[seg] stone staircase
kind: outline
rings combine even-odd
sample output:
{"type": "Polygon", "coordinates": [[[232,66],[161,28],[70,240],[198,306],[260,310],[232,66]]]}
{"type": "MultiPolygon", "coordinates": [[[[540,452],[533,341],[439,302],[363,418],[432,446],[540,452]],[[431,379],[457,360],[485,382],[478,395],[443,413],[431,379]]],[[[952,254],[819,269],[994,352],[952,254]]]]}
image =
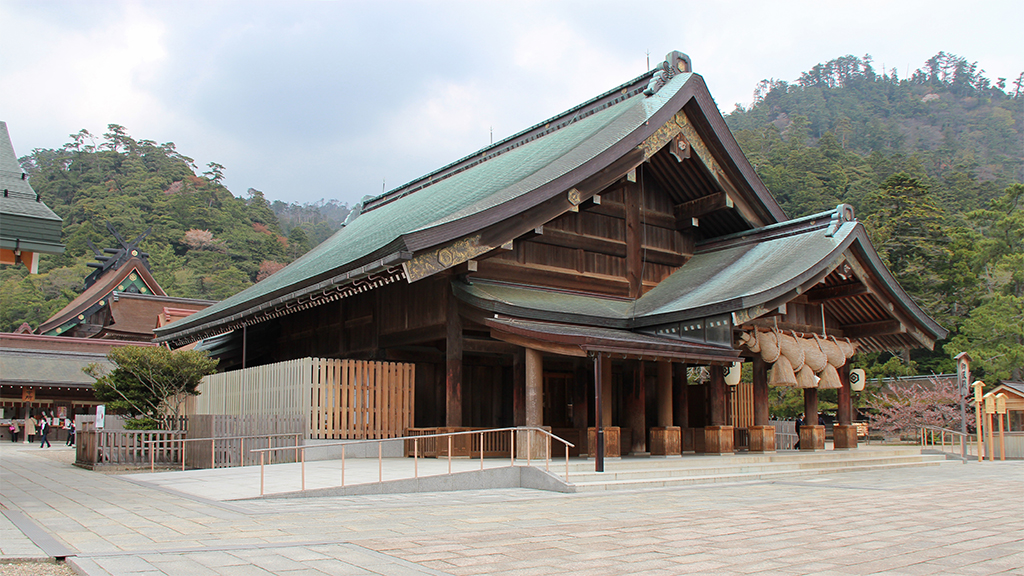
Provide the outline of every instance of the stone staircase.
{"type": "MultiPolygon", "coordinates": [[[[946,461],[945,455],[923,454],[919,447],[896,447],[866,446],[850,451],[823,451],[809,452],[783,451],[771,454],[695,455],[691,454],[680,457],[628,457],[606,460],[604,473],[595,473],[593,460],[570,462],[568,492],[583,492],[642,489],[700,484],[762,480],[787,480],[824,474],[855,471],[882,470],[898,467],[917,466],[936,466],[946,461]]],[[[562,477],[564,468],[560,465],[555,470],[562,477]]]]}

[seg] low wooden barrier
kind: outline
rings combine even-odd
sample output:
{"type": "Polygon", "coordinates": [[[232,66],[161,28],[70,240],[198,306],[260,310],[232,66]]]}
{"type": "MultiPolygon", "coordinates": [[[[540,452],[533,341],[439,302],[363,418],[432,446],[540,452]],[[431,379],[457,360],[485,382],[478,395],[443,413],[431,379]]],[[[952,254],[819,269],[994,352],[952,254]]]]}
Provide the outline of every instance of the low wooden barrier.
{"type": "Polygon", "coordinates": [[[84,430],[76,433],[76,466],[91,469],[123,469],[148,468],[151,464],[151,445],[153,451],[152,460],[162,467],[172,467],[181,460],[181,440],[186,434],[182,431],[167,431],[99,430],[84,430]]]}

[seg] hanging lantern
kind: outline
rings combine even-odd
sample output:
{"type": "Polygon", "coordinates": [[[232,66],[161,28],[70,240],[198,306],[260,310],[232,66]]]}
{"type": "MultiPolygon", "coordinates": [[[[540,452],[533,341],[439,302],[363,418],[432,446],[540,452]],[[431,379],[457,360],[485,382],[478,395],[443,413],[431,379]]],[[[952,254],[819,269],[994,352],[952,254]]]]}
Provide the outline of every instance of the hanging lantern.
{"type": "Polygon", "coordinates": [[[849,380],[852,391],[861,391],[864,389],[866,381],[866,375],[864,370],[858,368],[850,371],[849,380]]]}
{"type": "Polygon", "coordinates": [[[723,367],[725,383],[730,386],[736,386],[740,382],[742,369],[742,362],[735,362],[730,365],[723,367]]]}

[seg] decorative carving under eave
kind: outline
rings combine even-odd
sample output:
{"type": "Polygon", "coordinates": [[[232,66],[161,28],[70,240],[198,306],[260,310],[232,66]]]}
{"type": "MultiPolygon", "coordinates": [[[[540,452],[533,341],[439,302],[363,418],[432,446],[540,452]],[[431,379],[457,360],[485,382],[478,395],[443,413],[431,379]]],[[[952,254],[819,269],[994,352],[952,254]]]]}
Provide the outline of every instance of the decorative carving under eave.
{"type": "Polygon", "coordinates": [[[467,261],[498,247],[481,244],[481,235],[477,234],[473,236],[460,239],[441,247],[417,255],[403,264],[407,279],[410,283],[467,261]]]}

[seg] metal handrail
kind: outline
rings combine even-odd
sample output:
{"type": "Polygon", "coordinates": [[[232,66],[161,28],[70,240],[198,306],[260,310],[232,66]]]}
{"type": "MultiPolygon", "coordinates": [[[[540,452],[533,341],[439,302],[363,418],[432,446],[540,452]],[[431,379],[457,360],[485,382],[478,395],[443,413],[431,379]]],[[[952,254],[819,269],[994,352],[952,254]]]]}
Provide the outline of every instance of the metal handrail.
{"type": "MultiPolygon", "coordinates": [[[[545,470],[550,472],[551,440],[557,440],[565,445],[565,480],[569,482],[569,448],[576,445],[559,437],[540,427],[508,427],[491,429],[452,432],[390,438],[345,441],[302,446],[297,448],[301,454],[301,491],[305,491],[305,450],[340,446],[342,451],[341,462],[341,487],[345,487],[345,450],[348,445],[378,443],[378,482],[383,482],[382,442],[413,440],[414,477],[418,478],[418,445],[420,439],[448,437],[447,457],[449,474],[451,473],[452,441],[453,436],[476,434],[480,436],[480,470],[484,471],[483,440],[484,434],[510,431],[510,467],[515,466],[515,432],[520,431],[540,432],[547,436],[545,462],[545,470]]],[[[280,450],[291,450],[296,448],[290,447],[271,447],[271,448],[251,450],[250,453],[260,453],[260,496],[265,494],[265,479],[264,454],[280,450]]],[[[531,465],[532,442],[527,441],[527,466],[531,465]]]]}
{"type": "Polygon", "coordinates": [[[249,435],[245,436],[228,436],[197,438],[185,438],[143,441],[143,444],[150,444],[149,449],[151,464],[151,472],[155,472],[155,452],[151,444],[177,443],[181,442],[181,470],[185,471],[185,442],[211,442],[211,468],[216,468],[215,448],[217,440],[240,440],[240,455],[239,466],[244,467],[245,440],[255,438],[267,438],[269,443],[270,438],[279,437],[295,437],[295,446],[282,447],[278,449],[296,450],[295,458],[299,459],[300,439],[303,433],[280,433],[276,434],[249,435]]]}
{"type": "MultiPolygon", "coordinates": [[[[949,454],[957,454],[952,449],[959,445],[959,456],[965,460],[968,453],[968,448],[971,446],[974,435],[969,433],[965,434],[958,430],[953,430],[931,425],[920,425],[920,442],[922,448],[928,448],[937,449],[946,454],[947,438],[948,437],[949,454]],[[940,442],[936,443],[936,435],[938,436],[940,442]]],[[[979,461],[983,458],[983,453],[979,448],[979,461]]]]}

